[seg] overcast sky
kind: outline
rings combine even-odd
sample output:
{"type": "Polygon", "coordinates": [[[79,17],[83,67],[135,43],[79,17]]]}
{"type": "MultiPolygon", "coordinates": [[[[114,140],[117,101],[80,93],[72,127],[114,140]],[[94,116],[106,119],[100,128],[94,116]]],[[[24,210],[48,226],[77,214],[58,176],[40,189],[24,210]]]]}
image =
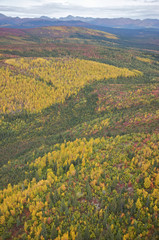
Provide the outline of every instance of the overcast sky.
{"type": "Polygon", "coordinates": [[[126,17],[137,19],[155,18],[159,19],[159,0],[0,0],[0,13],[4,14],[8,16],[31,17],[41,17],[39,16],[57,17],[55,18],[64,17],[70,15],[76,16],[91,17],[109,18],[126,17]]]}

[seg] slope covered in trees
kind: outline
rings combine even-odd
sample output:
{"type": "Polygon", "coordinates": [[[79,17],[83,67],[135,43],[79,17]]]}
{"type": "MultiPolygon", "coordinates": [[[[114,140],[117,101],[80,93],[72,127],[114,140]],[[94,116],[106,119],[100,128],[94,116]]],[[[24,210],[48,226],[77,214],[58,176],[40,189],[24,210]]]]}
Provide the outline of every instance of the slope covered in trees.
{"type": "Polygon", "coordinates": [[[0,43],[3,45],[11,44],[15,45],[18,44],[22,45],[31,44],[35,45],[40,42],[44,42],[46,43],[58,41],[59,39],[63,39],[64,41],[68,40],[68,41],[72,39],[77,41],[77,39],[90,40],[101,40],[105,42],[118,39],[118,37],[114,34],[97,30],[93,30],[88,28],[76,27],[56,26],[51,27],[36,28],[30,29],[11,29],[1,28],[0,35],[0,43]]]}
{"type": "Polygon", "coordinates": [[[110,39],[118,39],[116,35],[109,33],[101,31],[88,29],[88,28],[71,27],[59,26],[55,26],[53,27],[48,27],[40,28],[25,30],[27,34],[32,34],[33,36],[40,37],[40,39],[45,39],[47,42],[49,39],[64,38],[83,38],[87,39],[96,38],[106,40],[107,38],[110,39]]]}
{"type": "MultiPolygon", "coordinates": [[[[159,203],[159,149],[159,61],[157,52],[138,51],[134,49],[120,48],[116,47],[116,39],[106,43],[96,31],[90,30],[91,37],[85,42],[81,37],[81,28],[61,28],[51,28],[50,36],[46,38],[45,33],[49,28],[43,28],[41,35],[39,30],[29,30],[37,36],[29,37],[17,30],[17,37],[24,43],[18,45],[9,34],[5,33],[0,40],[8,39],[11,44],[0,47],[0,73],[1,77],[0,114],[0,234],[0,239],[46,239],[67,240],[110,239],[115,240],[158,239],[159,227],[158,223],[159,203]],[[72,31],[76,32],[76,36],[71,37],[72,31]]],[[[85,36],[89,31],[83,29],[85,36]]]]}
{"type": "Polygon", "coordinates": [[[9,184],[7,188],[0,192],[1,202],[1,218],[2,230],[5,236],[12,236],[15,225],[19,226],[21,233],[17,238],[38,239],[137,239],[138,235],[140,239],[151,237],[157,237],[157,229],[158,225],[157,218],[159,195],[159,175],[157,169],[158,163],[158,134],[147,135],[145,134],[134,134],[120,137],[106,139],[102,138],[91,139],[87,142],[86,139],[77,139],[73,142],[69,142],[55,145],[54,150],[36,159],[32,162],[27,162],[30,169],[35,175],[31,182],[26,180],[17,185],[12,186],[9,184]]]}
{"type": "Polygon", "coordinates": [[[112,66],[96,62],[83,60],[66,58],[60,59],[48,58],[50,59],[38,58],[33,59],[27,58],[22,58],[18,59],[9,59],[4,62],[16,68],[10,69],[6,68],[1,70],[1,74],[2,78],[1,83],[1,95],[2,93],[1,103],[2,109],[1,107],[0,111],[4,113],[12,112],[16,112],[24,110],[31,112],[39,111],[56,103],[63,102],[65,101],[66,97],[70,97],[72,94],[76,94],[80,89],[90,82],[93,82],[94,80],[98,81],[102,79],[116,78],[121,76],[126,77],[131,77],[136,76],[142,74],[142,73],[136,70],[131,71],[125,68],[119,68],[112,66]]]}

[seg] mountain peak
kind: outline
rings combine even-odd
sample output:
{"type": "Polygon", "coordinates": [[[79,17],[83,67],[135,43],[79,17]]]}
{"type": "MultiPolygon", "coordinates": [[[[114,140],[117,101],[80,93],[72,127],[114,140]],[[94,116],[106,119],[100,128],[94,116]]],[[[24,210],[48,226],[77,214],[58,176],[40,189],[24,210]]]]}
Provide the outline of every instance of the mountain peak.
{"type": "Polygon", "coordinates": [[[3,18],[7,18],[7,16],[5,16],[5,15],[0,13],[0,19],[3,18]]]}
{"type": "Polygon", "coordinates": [[[41,16],[40,19],[46,19],[47,20],[51,18],[46,16],[45,16],[41,16]]]}

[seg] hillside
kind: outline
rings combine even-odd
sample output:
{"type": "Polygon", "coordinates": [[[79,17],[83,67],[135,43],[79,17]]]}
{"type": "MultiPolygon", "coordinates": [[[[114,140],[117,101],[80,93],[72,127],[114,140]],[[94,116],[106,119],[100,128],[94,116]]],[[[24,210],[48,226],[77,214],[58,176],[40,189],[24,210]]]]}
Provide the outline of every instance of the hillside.
{"type": "Polygon", "coordinates": [[[103,44],[107,45],[111,43],[118,44],[121,48],[125,47],[151,50],[155,50],[159,51],[159,41],[158,37],[159,33],[159,19],[145,19],[115,18],[103,18],[75,17],[70,15],[59,19],[43,16],[39,18],[30,18],[8,17],[0,13],[0,36],[4,31],[9,33],[10,32],[12,36],[5,38],[1,38],[0,45],[7,44],[16,44],[17,42],[20,44],[27,44],[27,40],[31,45],[31,38],[34,43],[39,41],[54,42],[59,38],[63,38],[64,42],[78,43],[82,38],[84,42],[88,44],[88,40],[95,41],[100,40],[99,44],[103,44]],[[25,37],[17,37],[17,32],[20,30],[25,33],[25,37]],[[92,29],[94,30],[106,32],[106,34],[102,33],[93,33],[92,29]],[[55,26],[59,31],[54,31],[55,26]],[[63,31],[63,36],[59,33],[61,28],[61,34],[63,31]],[[75,28],[78,28],[81,27],[80,31],[75,28]],[[16,35],[13,34],[14,30],[16,35]],[[52,33],[52,29],[54,32],[54,34],[52,33]]]}
{"type": "Polygon", "coordinates": [[[0,239],[23,239],[90,240],[97,239],[101,240],[110,239],[115,240],[158,239],[159,227],[158,215],[159,211],[159,70],[159,60],[156,42],[154,46],[154,51],[141,50],[132,48],[122,47],[127,40],[115,34],[84,28],[61,26],[31,29],[3,29],[0,33],[0,73],[1,77],[0,88],[0,208],[0,239]]]}
{"type": "MultiPolygon", "coordinates": [[[[46,47],[46,45],[42,46],[38,44],[47,44],[47,47],[51,44],[55,46],[56,43],[64,43],[59,47],[64,49],[64,44],[70,43],[72,48],[72,44],[78,44],[78,48],[81,47],[81,44],[90,45],[92,46],[92,44],[96,45],[113,46],[111,47],[117,46],[123,48],[134,48],[146,50],[152,50],[159,51],[159,38],[158,40],[159,30],[157,29],[127,29],[113,28],[107,27],[88,24],[79,24],[79,22],[74,21],[67,24],[66,21],[54,22],[53,26],[41,27],[36,27],[28,29],[0,28],[0,49],[6,50],[5,52],[9,51],[9,49],[16,50],[21,47],[24,52],[27,44],[29,48],[35,49],[35,45],[43,51],[46,47]],[[25,48],[21,46],[25,44],[25,48]],[[5,46],[5,49],[2,47],[5,46]]],[[[27,48],[26,56],[30,56],[30,54],[27,48]]],[[[44,57],[47,53],[45,52],[44,57]]]]}
{"type": "Polygon", "coordinates": [[[87,28],[77,27],[76,27],[54,26],[55,27],[50,27],[31,29],[25,31],[27,32],[33,36],[43,38],[41,39],[45,38],[49,39],[52,38],[56,39],[57,38],[81,38],[88,39],[95,38],[102,39],[102,40],[106,38],[111,39],[117,39],[117,37],[115,35],[108,33],[96,30],[92,30],[87,28]]]}
{"type": "Polygon", "coordinates": [[[63,103],[65,99],[78,92],[86,85],[94,80],[99,81],[103,79],[116,78],[120,76],[127,77],[142,75],[140,71],[135,70],[131,71],[125,68],[119,68],[112,66],[104,64],[86,60],[63,58],[62,59],[52,58],[47,59],[41,58],[29,59],[31,58],[22,58],[18,59],[9,59],[4,62],[7,64],[6,70],[2,69],[1,73],[2,77],[1,86],[2,92],[2,100],[1,105],[0,112],[7,113],[13,112],[15,113],[20,111],[27,110],[30,112],[35,112],[39,111],[56,103],[63,103]],[[9,66],[11,69],[10,71],[9,66]]]}

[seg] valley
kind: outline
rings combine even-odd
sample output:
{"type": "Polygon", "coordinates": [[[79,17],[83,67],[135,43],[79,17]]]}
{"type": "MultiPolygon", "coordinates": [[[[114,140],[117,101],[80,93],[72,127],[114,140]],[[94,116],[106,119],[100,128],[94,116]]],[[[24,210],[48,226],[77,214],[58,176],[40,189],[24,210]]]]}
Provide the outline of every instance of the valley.
{"type": "Polygon", "coordinates": [[[0,162],[0,239],[30,239],[83,240],[96,239],[100,240],[158,239],[159,229],[158,219],[159,205],[159,102],[159,69],[158,38],[150,43],[145,37],[145,45],[135,37],[130,40],[129,36],[118,34],[119,29],[110,32],[90,28],[70,26],[51,26],[22,29],[0,28],[0,162]]]}

